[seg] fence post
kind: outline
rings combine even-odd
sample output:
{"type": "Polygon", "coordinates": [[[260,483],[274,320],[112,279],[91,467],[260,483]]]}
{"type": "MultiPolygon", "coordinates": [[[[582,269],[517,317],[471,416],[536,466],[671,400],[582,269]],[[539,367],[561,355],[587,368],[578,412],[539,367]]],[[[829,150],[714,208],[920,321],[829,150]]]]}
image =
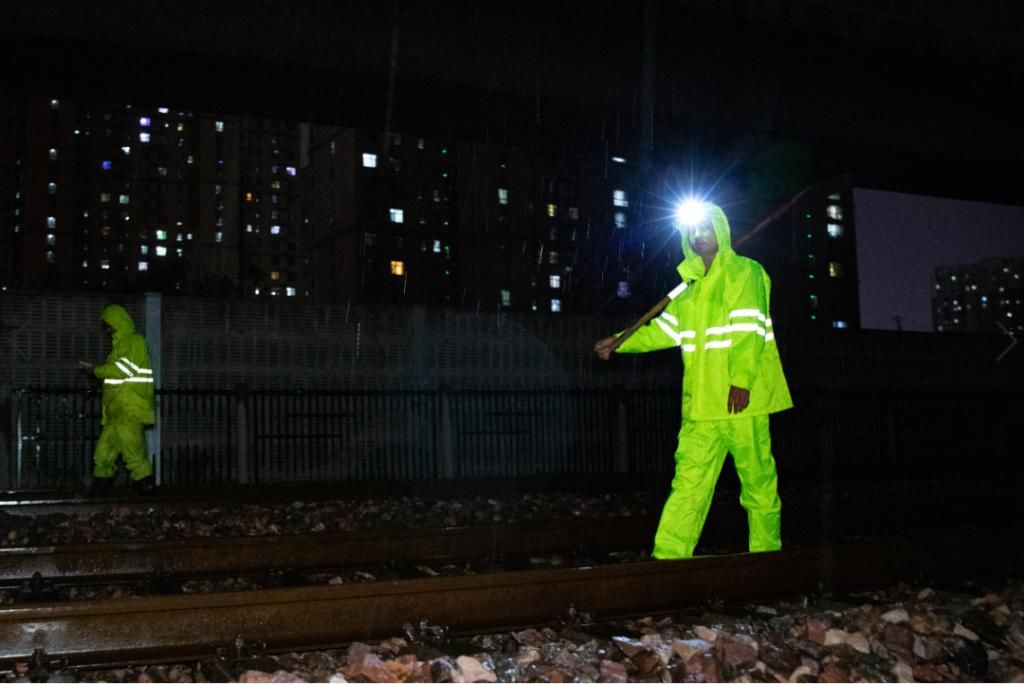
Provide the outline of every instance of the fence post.
{"type": "Polygon", "coordinates": [[[630,472],[629,453],[629,444],[628,411],[625,388],[621,385],[616,385],[613,389],[612,400],[614,402],[612,428],[614,473],[626,473],[630,472]]]}
{"type": "Polygon", "coordinates": [[[249,447],[248,410],[250,398],[249,386],[245,384],[236,384],[235,389],[236,431],[238,484],[249,484],[249,447]]]}
{"type": "Polygon", "coordinates": [[[151,368],[153,372],[154,392],[154,424],[146,433],[148,450],[154,469],[154,478],[157,485],[162,484],[161,404],[161,400],[157,392],[162,386],[162,295],[157,292],[147,292],[145,296],[145,334],[150,356],[151,368]]]}
{"type": "Polygon", "coordinates": [[[13,394],[9,385],[1,385],[0,390],[0,415],[9,418],[0,429],[0,489],[8,490],[12,489],[11,482],[11,474],[13,470],[13,463],[12,459],[16,448],[13,441],[14,436],[17,432],[17,414],[13,394]]]}
{"type": "Polygon", "coordinates": [[[452,410],[451,389],[446,385],[441,385],[438,391],[438,439],[439,473],[441,478],[450,479],[455,477],[454,435],[453,431],[452,410]]]}

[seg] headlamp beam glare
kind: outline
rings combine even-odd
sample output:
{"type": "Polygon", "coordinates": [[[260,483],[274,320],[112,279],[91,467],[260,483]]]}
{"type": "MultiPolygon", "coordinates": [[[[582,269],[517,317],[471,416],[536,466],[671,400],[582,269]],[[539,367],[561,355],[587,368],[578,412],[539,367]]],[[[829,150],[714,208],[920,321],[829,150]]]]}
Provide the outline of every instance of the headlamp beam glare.
{"type": "Polygon", "coordinates": [[[696,226],[704,222],[708,216],[708,204],[698,199],[689,198],[679,202],[676,207],[675,216],[677,226],[681,229],[696,226]]]}

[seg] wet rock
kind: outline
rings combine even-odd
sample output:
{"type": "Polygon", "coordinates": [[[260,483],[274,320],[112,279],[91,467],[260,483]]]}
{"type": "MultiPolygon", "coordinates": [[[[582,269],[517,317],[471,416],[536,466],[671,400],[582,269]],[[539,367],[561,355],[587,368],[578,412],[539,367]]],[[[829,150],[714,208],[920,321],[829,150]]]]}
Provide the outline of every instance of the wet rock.
{"type": "Polygon", "coordinates": [[[694,656],[709,652],[713,648],[712,644],[702,639],[689,639],[685,640],[675,639],[672,643],[672,649],[680,658],[684,662],[694,656]]]}
{"type": "Polygon", "coordinates": [[[342,669],[342,673],[350,680],[363,680],[371,682],[388,682],[394,680],[394,675],[391,669],[380,657],[371,652],[361,652],[357,659],[349,659],[349,663],[342,669]]]}
{"type": "Polygon", "coordinates": [[[836,662],[827,662],[824,665],[818,679],[819,682],[828,682],[845,683],[850,681],[850,675],[845,667],[836,662]]]}
{"type": "Polygon", "coordinates": [[[899,622],[887,622],[879,635],[886,648],[900,658],[907,661],[912,660],[914,655],[914,641],[916,636],[913,630],[901,621],[899,622]]]}
{"type": "Polygon", "coordinates": [[[671,643],[666,642],[659,633],[645,635],[641,638],[641,642],[645,648],[657,655],[662,666],[667,665],[672,656],[673,652],[671,643]]]}
{"type": "Polygon", "coordinates": [[[990,613],[980,609],[975,609],[960,615],[960,625],[988,644],[997,645],[1005,644],[1005,631],[998,626],[990,613]]]}
{"type": "Polygon", "coordinates": [[[749,668],[757,661],[759,652],[757,642],[745,635],[734,635],[720,638],[716,646],[722,661],[730,668],[736,671],[742,668],[749,668]]]}
{"type": "Polygon", "coordinates": [[[717,682],[722,681],[719,664],[713,652],[709,651],[697,654],[684,662],[679,663],[670,674],[672,681],[681,682],[717,682]]]}
{"type": "Polygon", "coordinates": [[[792,673],[800,664],[800,658],[796,651],[783,644],[779,644],[772,640],[765,640],[761,642],[759,656],[764,663],[775,672],[786,674],[792,673]]]}
{"type": "Polygon", "coordinates": [[[536,648],[538,648],[549,643],[550,639],[536,629],[532,628],[513,633],[513,636],[518,643],[536,648]]]}
{"type": "Polygon", "coordinates": [[[432,681],[440,683],[454,682],[457,668],[455,664],[447,656],[430,660],[431,677],[432,681]]]}
{"type": "Polygon", "coordinates": [[[827,625],[821,620],[809,616],[806,620],[806,639],[820,645],[826,645],[826,637],[827,625]]]}
{"type": "Polygon", "coordinates": [[[624,683],[628,681],[627,671],[625,667],[622,663],[607,659],[600,661],[600,682],[624,683]]]}
{"type": "Polygon", "coordinates": [[[717,640],[719,632],[715,629],[709,628],[703,625],[698,625],[694,627],[694,631],[697,637],[706,641],[713,643],[717,640]]]}
{"type": "Polygon", "coordinates": [[[920,660],[934,660],[943,656],[944,652],[943,646],[941,640],[935,637],[915,634],[913,644],[913,653],[916,658],[920,660]]]}
{"type": "Polygon", "coordinates": [[[910,618],[908,612],[902,608],[897,608],[886,612],[880,616],[884,622],[898,624],[908,622],[910,618]]]}
{"type": "Polygon", "coordinates": [[[896,663],[893,665],[892,672],[895,677],[897,682],[904,683],[908,683],[916,681],[913,675],[913,670],[911,665],[907,662],[901,659],[897,659],[896,663]]]}
{"type": "Polygon", "coordinates": [[[943,675],[939,670],[937,665],[932,663],[917,663],[912,666],[912,675],[914,679],[919,682],[939,682],[943,681],[943,675]]]}
{"type": "Polygon", "coordinates": [[[455,666],[454,681],[459,682],[494,682],[498,681],[498,677],[491,668],[487,667],[477,659],[469,656],[459,656],[455,661],[455,666]]]}
{"type": "Polygon", "coordinates": [[[960,669],[973,677],[982,678],[986,676],[988,668],[988,657],[986,652],[979,642],[958,636],[943,638],[943,647],[951,661],[960,669]]]}

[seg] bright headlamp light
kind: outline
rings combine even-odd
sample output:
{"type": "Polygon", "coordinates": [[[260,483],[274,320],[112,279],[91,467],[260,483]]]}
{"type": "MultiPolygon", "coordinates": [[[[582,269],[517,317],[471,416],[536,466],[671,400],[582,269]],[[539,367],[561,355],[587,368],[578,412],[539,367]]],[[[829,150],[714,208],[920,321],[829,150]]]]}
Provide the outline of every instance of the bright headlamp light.
{"type": "Polygon", "coordinates": [[[675,219],[677,230],[684,231],[704,223],[708,218],[710,213],[708,203],[695,198],[688,198],[678,203],[675,210],[675,219]]]}

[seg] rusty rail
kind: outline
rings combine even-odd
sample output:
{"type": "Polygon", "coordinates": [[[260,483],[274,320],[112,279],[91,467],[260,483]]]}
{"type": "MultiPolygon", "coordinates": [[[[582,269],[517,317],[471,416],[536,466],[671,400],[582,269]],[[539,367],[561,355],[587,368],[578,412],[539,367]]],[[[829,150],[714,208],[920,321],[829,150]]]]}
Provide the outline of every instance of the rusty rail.
{"type": "Polygon", "coordinates": [[[649,547],[657,519],[638,517],[612,519],[433,529],[421,529],[269,536],[189,539],[142,543],[110,543],[41,547],[0,548],[0,582],[12,583],[27,580],[38,572],[45,578],[71,579],[82,578],[129,578],[157,572],[176,575],[200,575],[208,573],[243,573],[274,569],[312,570],[318,568],[364,566],[419,560],[499,558],[505,556],[554,553],[580,548],[595,552],[649,547]]]}
{"type": "Polygon", "coordinates": [[[459,631],[508,629],[554,621],[574,608],[600,620],[676,610],[715,598],[736,602],[810,593],[824,587],[849,591],[927,577],[934,580],[1009,567],[1019,569],[1023,553],[1019,544],[975,535],[954,540],[945,535],[911,541],[788,550],[776,553],[699,558],[685,561],[656,561],[585,568],[509,572],[484,575],[386,581],[374,583],[184,596],[123,599],[0,608],[0,661],[27,660],[40,649],[50,656],[65,658],[70,667],[143,660],[209,656],[240,636],[248,642],[263,642],[270,648],[297,648],[329,645],[399,633],[404,624],[426,619],[459,631]]]}

